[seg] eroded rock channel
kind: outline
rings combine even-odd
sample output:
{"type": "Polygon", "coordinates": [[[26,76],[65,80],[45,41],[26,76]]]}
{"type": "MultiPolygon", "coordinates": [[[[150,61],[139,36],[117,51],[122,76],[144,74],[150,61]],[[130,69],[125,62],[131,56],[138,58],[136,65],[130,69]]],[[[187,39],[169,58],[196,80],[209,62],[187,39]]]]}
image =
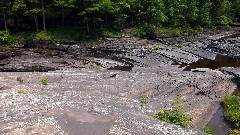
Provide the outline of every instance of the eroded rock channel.
{"type": "Polygon", "coordinates": [[[234,75],[239,75],[239,66],[225,65],[215,68],[196,66],[185,71],[183,70],[202,60],[210,61],[227,54],[238,65],[238,58],[240,54],[240,37],[218,39],[227,34],[223,33],[215,36],[201,35],[197,38],[182,38],[150,40],[134,38],[106,38],[102,40],[96,45],[91,45],[86,43],[68,45],[55,43],[48,41],[39,41],[29,42],[23,47],[5,50],[0,52],[0,97],[0,134],[12,134],[16,135],[35,134],[39,134],[43,133],[48,134],[91,135],[95,134],[99,135],[114,134],[169,134],[188,135],[195,134],[199,135],[206,134],[199,130],[207,124],[219,108],[222,97],[229,93],[233,93],[236,86],[230,79],[234,75]],[[185,128],[167,123],[150,117],[154,113],[164,108],[171,108],[172,99],[177,96],[181,96],[185,99],[184,108],[194,118],[190,128],[185,128]],[[42,85],[41,78],[48,77],[49,85],[42,85]],[[141,95],[148,96],[146,104],[140,102],[141,95]],[[171,40],[176,41],[175,45],[171,45],[171,40]],[[25,90],[24,94],[19,92],[19,90],[25,90]]]}

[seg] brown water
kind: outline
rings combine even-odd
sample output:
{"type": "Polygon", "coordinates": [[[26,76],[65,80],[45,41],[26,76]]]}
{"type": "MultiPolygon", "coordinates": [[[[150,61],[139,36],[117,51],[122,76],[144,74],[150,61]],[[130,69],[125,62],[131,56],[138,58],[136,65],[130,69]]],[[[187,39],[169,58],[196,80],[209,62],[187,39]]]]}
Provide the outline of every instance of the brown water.
{"type": "MultiPolygon", "coordinates": [[[[222,55],[217,55],[215,59],[213,60],[201,59],[186,66],[187,65],[181,65],[182,67],[185,66],[187,67],[183,70],[186,71],[191,71],[192,69],[201,68],[217,69],[223,67],[240,67],[240,58],[236,58],[228,56],[222,55]]],[[[215,131],[215,135],[230,135],[230,130],[234,129],[232,125],[227,122],[224,118],[224,115],[222,106],[220,106],[217,111],[213,116],[209,122],[206,126],[209,128],[213,129],[215,131]]],[[[223,37],[218,40],[224,40],[230,38],[235,38],[240,37],[240,33],[237,33],[232,35],[223,37]]],[[[240,96],[240,86],[238,83],[237,86],[233,94],[234,95],[240,96]]]]}
{"type": "Polygon", "coordinates": [[[127,66],[116,66],[108,68],[108,70],[114,70],[127,71],[131,71],[133,67],[133,66],[128,65],[130,66],[125,65],[127,66]]]}
{"type": "Polygon", "coordinates": [[[217,55],[215,59],[216,60],[201,59],[188,65],[184,70],[185,71],[191,71],[192,69],[201,68],[205,68],[214,69],[212,70],[217,69],[223,67],[240,67],[240,59],[238,58],[231,57],[229,56],[221,55],[217,55]]]}
{"type": "MultiPolygon", "coordinates": [[[[186,71],[190,71],[197,68],[202,68],[217,69],[223,67],[240,67],[240,59],[228,56],[222,55],[217,55],[215,59],[214,60],[202,59],[201,59],[186,66],[187,65],[182,65],[180,66],[185,66],[187,67],[183,70],[186,71]]],[[[230,130],[234,129],[233,128],[224,118],[223,108],[220,106],[216,113],[215,113],[210,121],[206,126],[209,128],[213,129],[215,131],[215,135],[230,135],[230,130]]],[[[240,96],[240,85],[236,84],[238,85],[235,90],[233,94],[239,96],[240,96]]]]}
{"type": "Polygon", "coordinates": [[[239,84],[233,93],[233,95],[240,96],[240,87],[239,84]]]}

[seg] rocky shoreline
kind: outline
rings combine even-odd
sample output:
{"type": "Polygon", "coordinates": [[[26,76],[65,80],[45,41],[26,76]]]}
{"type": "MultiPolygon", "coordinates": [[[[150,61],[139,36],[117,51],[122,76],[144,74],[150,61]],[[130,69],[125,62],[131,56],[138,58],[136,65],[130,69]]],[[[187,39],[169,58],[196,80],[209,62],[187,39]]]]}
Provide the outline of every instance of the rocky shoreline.
{"type": "Polygon", "coordinates": [[[183,39],[178,43],[179,38],[173,39],[175,45],[165,44],[172,39],[164,39],[152,40],[133,38],[106,38],[101,40],[97,45],[81,44],[61,44],[48,41],[35,42],[28,42],[24,47],[11,49],[0,52],[0,96],[0,134],[6,134],[21,135],[38,133],[53,134],[85,135],[96,134],[100,135],[111,134],[170,134],[177,135],[206,134],[197,129],[205,127],[219,107],[223,97],[228,94],[234,92],[236,85],[232,82],[231,78],[239,73],[238,68],[219,68],[214,70],[204,68],[194,69],[191,71],[183,71],[187,66],[202,59],[214,60],[217,55],[228,55],[234,58],[240,55],[240,37],[220,39],[222,36],[236,33],[238,30],[226,33],[222,33],[217,35],[201,35],[197,38],[183,39]],[[172,98],[179,96],[185,99],[184,108],[194,118],[190,128],[185,128],[154,119],[150,115],[164,108],[171,108],[172,98]],[[41,79],[45,77],[49,79],[49,85],[42,85],[41,79]],[[142,95],[147,96],[147,103],[143,104],[139,101],[142,95]],[[26,93],[19,93],[19,90],[24,90],[26,93]],[[19,81],[19,78],[24,81],[19,81]]]}

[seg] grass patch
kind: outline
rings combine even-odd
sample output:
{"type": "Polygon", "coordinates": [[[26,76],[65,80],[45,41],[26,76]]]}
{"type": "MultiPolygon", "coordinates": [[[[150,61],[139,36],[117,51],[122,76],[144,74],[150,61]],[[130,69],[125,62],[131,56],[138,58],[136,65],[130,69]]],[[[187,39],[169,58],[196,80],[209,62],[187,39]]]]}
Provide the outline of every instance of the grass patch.
{"type": "Polygon", "coordinates": [[[15,44],[15,38],[11,35],[10,35],[9,31],[0,31],[0,46],[11,47],[13,47],[15,44]]]}
{"type": "Polygon", "coordinates": [[[239,129],[240,131],[240,97],[232,95],[230,95],[226,96],[223,100],[223,101],[224,117],[231,122],[234,123],[234,124],[238,131],[239,129]]]}
{"type": "Polygon", "coordinates": [[[153,115],[154,118],[157,118],[166,122],[178,125],[185,127],[189,126],[189,125],[192,120],[191,116],[189,115],[191,114],[186,113],[181,105],[181,104],[185,102],[184,99],[177,97],[175,99],[174,97],[174,102],[172,104],[172,109],[165,109],[161,110],[153,115]]]}
{"type": "Polygon", "coordinates": [[[215,131],[212,129],[207,127],[203,127],[205,128],[202,128],[202,131],[210,135],[215,135],[215,131]]]}
{"type": "Polygon", "coordinates": [[[43,77],[41,80],[42,85],[48,85],[49,81],[50,80],[46,77],[43,77]]]}
{"type": "Polygon", "coordinates": [[[101,66],[97,64],[93,63],[95,64],[90,65],[89,68],[90,69],[98,70],[101,69],[101,66]]]}
{"type": "Polygon", "coordinates": [[[148,96],[145,95],[141,95],[140,99],[139,100],[141,104],[147,104],[148,96]]]}
{"type": "Polygon", "coordinates": [[[26,94],[26,90],[22,89],[21,89],[17,91],[19,92],[17,93],[22,94],[26,94]]]}

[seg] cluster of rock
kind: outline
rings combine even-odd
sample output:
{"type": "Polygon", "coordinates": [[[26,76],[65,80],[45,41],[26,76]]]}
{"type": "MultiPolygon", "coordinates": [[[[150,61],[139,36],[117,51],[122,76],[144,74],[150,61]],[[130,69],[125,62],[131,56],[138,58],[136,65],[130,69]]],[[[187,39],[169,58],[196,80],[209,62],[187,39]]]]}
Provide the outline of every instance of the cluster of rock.
{"type": "Polygon", "coordinates": [[[229,93],[232,93],[236,87],[231,80],[232,74],[238,74],[239,70],[231,68],[222,68],[218,70],[205,69],[200,72],[183,71],[184,66],[202,59],[207,59],[214,60],[217,54],[223,52],[217,51],[210,51],[206,48],[214,47],[228,51],[228,55],[235,56],[239,55],[238,50],[240,38],[228,39],[224,41],[209,39],[205,37],[204,40],[194,40],[181,42],[177,46],[167,45],[162,41],[133,38],[109,38],[103,39],[98,45],[80,44],[60,44],[48,41],[35,41],[27,42],[23,48],[12,49],[0,53],[0,71],[44,71],[42,72],[0,72],[0,134],[11,134],[15,135],[36,134],[44,133],[49,134],[89,135],[96,134],[100,135],[113,134],[144,134],[148,135],[155,134],[192,135],[192,134],[201,135],[206,134],[201,131],[193,128],[200,128],[205,126],[219,107],[222,97],[229,93]],[[192,128],[186,128],[171,124],[152,118],[151,115],[162,109],[171,108],[172,99],[178,95],[186,100],[183,106],[186,112],[190,113],[193,118],[191,125],[192,128]],[[48,77],[49,85],[43,85],[40,79],[48,77]],[[146,97],[146,103],[141,102],[141,96],[146,97]],[[25,92],[19,92],[20,89],[25,92]],[[18,81],[20,77],[22,81],[18,81]]]}

